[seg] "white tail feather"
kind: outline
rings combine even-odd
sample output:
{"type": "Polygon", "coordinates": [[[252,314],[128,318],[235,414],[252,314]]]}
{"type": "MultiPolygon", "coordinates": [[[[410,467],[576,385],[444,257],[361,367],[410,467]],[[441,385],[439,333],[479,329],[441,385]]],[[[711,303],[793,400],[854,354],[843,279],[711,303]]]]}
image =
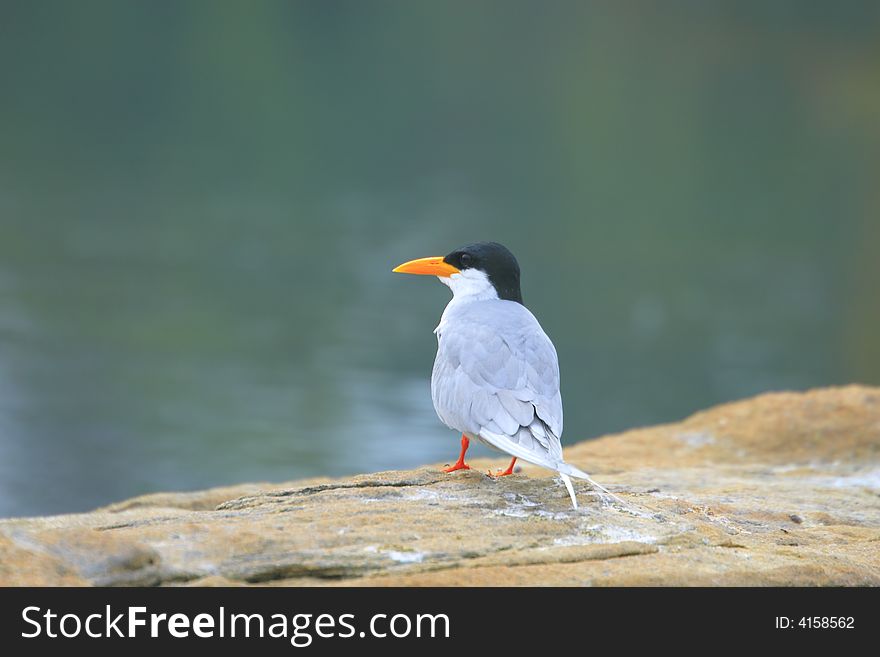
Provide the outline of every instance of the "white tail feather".
{"type": "Polygon", "coordinates": [[[570,484],[567,480],[566,474],[588,481],[592,485],[624,505],[631,506],[629,503],[612,493],[603,486],[594,480],[586,473],[567,463],[562,462],[557,465],[557,470],[564,479],[570,488],[570,484]]]}
{"type": "Polygon", "coordinates": [[[559,473],[561,478],[567,489],[571,499],[574,509],[577,510],[578,504],[570,477],[566,474],[562,473],[559,473]]]}
{"type": "Polygon", "coordinates": [[[631,504],[610,492],[603,486],[591,478],[588,474],[569,464],[562,461],[551,460],[548,455],[536,453],[511,440],[508,436],[499,434],[483,429],[478,436],[491,445],[520,459],[558,472],[562,479],[571,497],[574,508],[578,507],[573,487],[569,476],[585,480],[598,489],[624,505],[634,508],[631,504]]]}

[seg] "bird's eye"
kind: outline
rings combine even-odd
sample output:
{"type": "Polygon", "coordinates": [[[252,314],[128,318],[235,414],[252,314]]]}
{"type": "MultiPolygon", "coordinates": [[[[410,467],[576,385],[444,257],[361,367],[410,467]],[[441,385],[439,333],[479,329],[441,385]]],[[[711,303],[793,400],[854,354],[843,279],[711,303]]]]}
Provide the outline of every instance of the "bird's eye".
{"type": "Polygon", "coordinates": [[[467,267],[471,265],[473,259],[471,255],[466,253],[462,253],[460,257],[460,262],[463,267],[467,267]]]}

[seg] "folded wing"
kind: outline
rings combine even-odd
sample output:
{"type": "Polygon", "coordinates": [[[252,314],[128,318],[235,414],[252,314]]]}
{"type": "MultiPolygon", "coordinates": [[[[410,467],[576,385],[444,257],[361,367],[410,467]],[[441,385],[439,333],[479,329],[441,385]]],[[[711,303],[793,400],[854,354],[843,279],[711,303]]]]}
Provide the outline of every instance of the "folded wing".
{"type": "Polygon", "coordinates": [[[482,306],[470,307],[466,316],[460,316],[446,326],[438,327],[438,352],[432,377],[432,395],[435,408],[442,421],[453,428],[482,438],[499,449],[530,462],[553,468],[562,458],[560,441],[563,425],[557,354],[550,340],[531,313],[518,303],[496,301],[482,306]]]}

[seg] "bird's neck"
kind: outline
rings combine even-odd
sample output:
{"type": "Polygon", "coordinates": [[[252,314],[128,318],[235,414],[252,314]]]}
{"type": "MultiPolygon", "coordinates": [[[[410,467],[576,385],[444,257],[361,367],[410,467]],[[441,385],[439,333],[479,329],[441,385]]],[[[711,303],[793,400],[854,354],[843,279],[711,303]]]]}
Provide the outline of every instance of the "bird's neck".
{"type": "Polygon", "coordinates": [[[493,300],[498,300],[499,296],[494,286],[484,272],[470,270],[466,270],[459,274],[454,274],[449,277],[439,277],[439,280],[452,289],[453,297],[447,305],[442,315],[439,327],[451,313],[465,305],[478,301],[493,300]]]}
{"type": "Polygon", "coordinates": [[[440,281],[449,287],[453,294],[453,300],[470,301],[500,298],[498,292],[487,274],[481,270],[467,269],[448,277],[438,277],[440,281]]]}

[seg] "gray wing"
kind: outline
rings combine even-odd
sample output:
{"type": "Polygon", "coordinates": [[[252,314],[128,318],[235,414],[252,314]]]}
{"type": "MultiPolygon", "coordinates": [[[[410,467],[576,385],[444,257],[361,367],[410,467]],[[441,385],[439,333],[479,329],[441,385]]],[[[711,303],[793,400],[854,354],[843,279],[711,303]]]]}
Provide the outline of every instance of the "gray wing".
{"type": "Polygon", "coordinates": [[[532,314],[520,304],[506,301],[470,304],[467,311],[438,326],[438,351],[432,378],[432,393],[435,409],[443,422],[454,429],[480,437],[504,451],[542,465],[562,461],[560,439],[563,427],[563,415],[560,391],[558,362],[555,348],[532,314]]]}

